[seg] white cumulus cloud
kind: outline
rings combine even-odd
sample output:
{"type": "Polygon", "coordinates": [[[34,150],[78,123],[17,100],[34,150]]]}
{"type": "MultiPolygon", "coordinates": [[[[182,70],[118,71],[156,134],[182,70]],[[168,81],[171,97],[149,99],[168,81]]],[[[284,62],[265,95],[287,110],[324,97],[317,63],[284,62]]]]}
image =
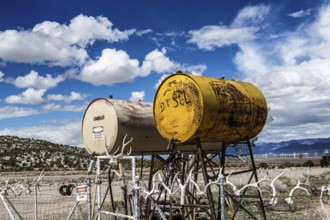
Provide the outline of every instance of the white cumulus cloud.
{"type": "Polygon", "coordinates": [[[143,101],[145,96],[145,91],[134,91],[136,92],[131,92],[131,97],[128,99],[131,101],[143,101]]]}
{"type": "Polygon", "coordinates": [[[61,75],[57,75],[59,76],[53,78],[50,74],[47,74],[46,77],[40,76],[37,71],[32,70],[31,72],[24,76],[20,76],[18,77],[14,80],[12,82],[16,87],[21,88],[30,88],[43,89],[47,90],[47,89],[56,87],[58,83],[62,82],[64,79],[65,78],[61,75]]]}
{"type": "Polygon", "coordinates": [[[64,24],[60,24],[55,22],[46,21],[36,25],[31,32],[43,34],[47,36],[55,37],[63,42],[65,42],[69,45],[77,44],[81,47],[85,47],[89,44],[93,44],[97,40],[105,40],[109,42],[115,42],[123,40],[127,40],[129,36],[133,34],[135,31],[134,29],[123,31],[117,29],[113,29],[113,24],[106,17],[100,16],[96,17],[83,15],[81,14],[74,18],[70,21],[69,25],[64,24]]]}
{"type": "Polygon", "coordinates": [[[12,95],[5,98],[5,102],[9,104],[28,104],[35,105],[43,103],[43,96],[46,90],[42,89],[37,89],[29,88],[20,94],[16,95],[12,95]]]}
{"type": "Polygon", "coordinates": [[[75,76],[77,79],[97,85],[110,85],[115,83],[126,82],[131,81],[137,77],[143,77],[147,76],[152,72],[162,73],[165,72],[169,72],[176,68],[179,65],[170,60],[166,55],[166,51],[164,48],[160,51],[156,49],[147,54],[142,64],[136,59],[131,58],[124,50],[108,49],[103,50],[101,55],[98,60],[90,61],[84,66],[79,74],[75,76]]]}
{"type": "Polygon", "coordinates": [[[37,63],[61,66],[76,65],[82,65],[88,59],[88,55],[85,49],[87,46],[92,44],[97,40],[104,40],[110,42],[116,42],[129,39],[127,38],[135,32],[134,29],[122,31],[114,28],[112,23],[106,17],[100,16],[99,17],[87,16],[80,14],[72,19],[69,24],[63,24],[53,21],[45,21],[36,25],[30,30],[7,30],[0,32],[0,59],[6,61],[24,63],[37,63]]]}
{"type": "Polygon", "coordinates": [[[158,73],[163,73],[168,72],[178,67],[180,65],[170,60],[166,55],[166,49],[162,48],[161,52],[157,49],[156,49],[147,54],[139,71],[139,75],[141,76],[145,76],[149,75],[152,71],[154,71],[158,73]]]}
{"type": "Polygon", "coordinates": [[[133,79],[137,74],[139,63],[138,59],[131,59],[127,53],[123,50],[109,49],[104,49],[101,56],[98,60],[94,61],[90,61],[82,68],[81,73],[77,76],[80,80],[91,83],[95,85],[110,85],[116,83],[129,81],[133,79]]]}

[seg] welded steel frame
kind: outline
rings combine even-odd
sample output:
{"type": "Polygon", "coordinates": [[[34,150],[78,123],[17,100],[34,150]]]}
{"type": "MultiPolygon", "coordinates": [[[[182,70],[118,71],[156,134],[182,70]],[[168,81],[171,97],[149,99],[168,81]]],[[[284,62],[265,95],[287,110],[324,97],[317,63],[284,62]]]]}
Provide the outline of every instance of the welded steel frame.
{"type": "MultiPolygon", "coordinates": [[[[242,170],[235,172],[231,172],[231,176],[252,172],[247,183],[245,184],[250,184],[254,176],[255,183],[256,182],[258,182],[258,178],[256,165],[255,164],[254,157],[252,149],[253,145],[248,137],[246,140],[236,143],[230,143],[234,145],[235,145],[239,144],[248,148],[249,156],[249,160],[250,158],[252,168],[250,169],[242,170]]],[[[242,203],[245,198],[255,198],[255,196],[247,195],[246,196],[247,189],[245,189],[242,194],[243,195],[238,196],[230,194],[229,192],[225,190],[225,197],[231,199],[235,206],[235,209],[231,218],[232,220],[235,219],[237,213],[238,213],[239,209],[241,209],[250,216],[251,219],[256,219],[258,218],[252,214],[242,203]]],[[[224,176],[228,176],[229,174],[230,173],[225,173],[226,161],[226,151],[230,145],[231,144],[227,144],[227,146],[222,148],[220,163],[220,166],[224,168],[223,169],[222,171],[224,176]]],[[[259,206],[262,213],[262,219],[266,220],[267,218],[264,205],[262,198],[262,196],[259,190],[257,190],[257,197],[259,200],[259,206]]],[[[219,214],[217,220],[220,220],[221,218],[219,214]]],[[[219,199],[220,197],[221,196],[219,192],[219,199]]]]}
{"type": "MultiPolygon", "coordinates": [[[[133,194],[132,198],[133,200],[133,204],[132,215],[126,215],[108,211],[102,209],[103,204],[111,186],[111,185],[108,186],[107,191],[102,202],[101,185],[102,187],[101,167],[103,166],[101,161],[108,162],[110,157],[106,156],[97,156],[96,167],[97,172],[96,174],[97,180],[96,184],[97,200],[97,206],[98,210],[97,217],[98,220],[101,220],[101,214],[109,215],[110,216],[114,216],[115,220],[117,216],[126,219],[141,220],[140,213],[141,213],[140,208],[140,198],[139,200],[140,194],[139,192],[140,188],[140,178],[136,173],[136,158],[133,156],[124,156],[118,159],[121,160],[130,160],[131,162],[131,175],[133,188],[132,190],[133,194]]],[[[127,199],[129,198],[125,198],[123,199],[127,199]]]]}
{"type": "MultiPolygon", "coordinates": [[[[217,159],[220,160],[220,167],[222,167],[222,176],[227,176],[230,174],[225,172],[226,162],[226,151],[230,145],[223,142],[221,143],[221,152],[207,152],[203,151],[202,144],[199,138],[198,138],[191,142],[183,144],[177,144],[172,140],[170,141],[168,149],[169,153],[167,160],[157,155],[153,155],[151,159],[151,163],[148,189],[151,190],[152,178],[153,174],[156,173],[155,166],[156,160],[160,161],[164,166],[169,166],[169,163],[178,162],[174,160],[180,152],[177,147],[183,148],[187,145],[195,145],[197,150],[190,154],[195,156],[195,172],[202,171],[203,179],[205,185],[216,178],[217,175],[220,175],[219,164],[213,161],[217,159]]],[[[175,209],[181,209],[185,219],[194,220],[195,218],[195,208],[201,208],[199,209],[210,210],[205,212],[209,217],[211,219],[215,219],[222,220],[226,219],[225,212],[225,201],[229,199],[234,203],[235,209],[231,219],[235,219],[237,212],[241,209],[249,215],[253,219],[257,219],[242,203],[244,198],[250,198],[252,195],[246,195],[246,189],[241,196],[234,196],[224,189],[224,182],[219,186],[218,207],[215,207],[215,201],[216,199],[210,188],[207,189],[207,196],[208,204],[204,205],[198,204],[202,198],[195,197],[195,192],[191,192],[188,190],[186,197],[186,201],[190,202],[183,206],[179,204],[175,204],[170,201],[166,205],[167,199],[165,191],[165,200],[161,206],[160,196],[152,202],[157,204],[162,207],[165,214],[165,208],[169,205],[171,210],[175,209]]],[[[254,176],[255,183],[258,179],[257,172],[252,149],[252,145],[249,139],[235,144],[247,145],[252,168],[231,173],[232,176],[244,173],[252,172],[251,176],[246,184],[250,184],[254,176]]],[[[154,213],[156,208],[151,209],[151,202],[149,197],[146,203],[144,216],[149,220],[154,213]]],[[[267,219],[261,193],[258,190],[258,195],[253,197],[259,198],[259,204],[262,214],[261,219],[267,219]]],[[[182,166],[175,169],[182,171],[184,173],[192,168],[180,165],[182,166]]],[[[194,178],[196,180],[199,174],[195,173],[194,178]]],[[[172,211],[169,214],[169,219],[172,219],[172,211]]],[[[184,174],[182,178],[184,179],[184,174]]]]}
{"type": "MultiPolygon", "coordinates": [[[[176,171],[180,171],[183,173],[187,173],[190,169],[194,168],[196,173],[194,175],[195,181],[198,176],[198,171],[202,170],[203,178],[205,184],[212,180],[219,174],[213,169],[216,165],[217,169],[220,166],[211,160],[217,157],[219,153],[216,152],[209,157],[206,155],[202,149],[202,146],[199,140],[193,142],[197,149],[190,155],[194,155],[194,161],[190,167],[186,162],[178,162],[178,157],[181,153],[177,149],[178,146],[182,147],[189,144],[182,144],[178,145],[171,140],[168,148],[169,152],[167,160],[155,154],[151,158],[151,162],[149,178],[149,182],[148,189],[151,190],[152,178],[157,171],[155,168],[156,159],[162,164],[167,167],[172,166],[176,171]],[[209,167],[212,171],[213,176],[207,175],[207,170],[209,167]]],[[[170,206],[169,219],[173,219],[173,213],[171,210],[175,209],[179,209],[182,211],[184,219],[195,219],[195,208],[203,209],[208,216],[212,219],[216,219],[216,210],[214,204],[214,199],[212,193],[210,189],[207,190],[208,205],[204,205],[198,204],[202,198],[198,198],[192,193],[188,189],[188,193],[185,199],[190,203],[182,205],[169,201],[167,197],[167,191],[164,192],[165,198],[163,202],[160,201],[160,196],[163,192],[163,189],[158,197],[153,201],[161,207],[163,207],[163,213],[167,207],[170,206]],[[206,210],[212,210],[209,212],[206,210]]],[[[145,219],[150,219],[155,212],[155,208],[151,209],[151,202],[149,197],[145,206],[145,219]]],[[[170,181],[171,176],[167,176],[166,183],[170,181]]],[[[186,175],[182,175],[182,182],[184,182],[186,175]]],[[[188,143],[191,145],[193,143],[188,143]]]]}

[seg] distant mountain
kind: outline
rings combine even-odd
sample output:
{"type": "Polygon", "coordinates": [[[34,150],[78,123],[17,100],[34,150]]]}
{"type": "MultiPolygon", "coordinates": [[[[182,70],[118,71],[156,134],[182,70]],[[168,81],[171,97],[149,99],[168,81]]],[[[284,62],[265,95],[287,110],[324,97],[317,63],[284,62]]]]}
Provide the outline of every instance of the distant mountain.
{"type": "Polygon", "coordinates": [[[55,144],[47,141],[27,138],[21,138],[13,136],[0,136],[0,171],[18,171],[41,170],[81,170],[86,169],[89,156],[85,149],[67,145],[55,144]]]}
{"type": "Polygon", "coordinates": [[[252,149],[255,154],[270,153],[277,153],[275,154],[284,153],[305,153],[315,154],[313,153],[323,154],[325,150],[330,150],[330,138],[319,138],[315,139],[310,139],[294,140],[276,143],[260,143],[256,142],[256,147],[252,149]]]}

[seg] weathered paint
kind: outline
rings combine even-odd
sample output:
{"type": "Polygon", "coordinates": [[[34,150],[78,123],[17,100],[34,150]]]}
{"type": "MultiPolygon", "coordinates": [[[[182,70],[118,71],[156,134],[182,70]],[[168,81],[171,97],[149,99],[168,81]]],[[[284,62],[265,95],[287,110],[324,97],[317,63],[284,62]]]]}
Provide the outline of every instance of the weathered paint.
{"type": "Polygon", "coordinates": [[[261,131],[265,123],[267,116],[267,106],[265,98],[259,89],[250,83],[206,77],[178,73],[170,76],[164,80],[157,90],[154,100],[154,117],[157,129],[163,137],[169,140],[173,138],[179,143],[186,142],[198,137],[204,142],[236,142],[248,138],[253,138],[261,131]]]}
{"type": "MultiPolygon", "coordinates": [[[[105,99],[101,98],[95,100],[90,103],[85,112],[82,123],[82,135],[85,148],[90,154],[105,155],[105,143],[109,144],[108,150],[110,154],[114,153],[122,143],[122,140],[126,134],[128,134],[127,141],[133,136],[133,141],[131,142],[132,152],[133,155],[146,155],[167,153],[168,140],[167,140],[161,136],[155,126],[153,115],[153,104],[145,102],[136,102],[121,100],[105,99]]],[[[206,151],[216,151],[221,147],[221,143],[209,143],[202,147],[206,151]]],[[[195,150],[196,146],[186,146],[179,150],[186,152],[191,152],[195,150]]]]}

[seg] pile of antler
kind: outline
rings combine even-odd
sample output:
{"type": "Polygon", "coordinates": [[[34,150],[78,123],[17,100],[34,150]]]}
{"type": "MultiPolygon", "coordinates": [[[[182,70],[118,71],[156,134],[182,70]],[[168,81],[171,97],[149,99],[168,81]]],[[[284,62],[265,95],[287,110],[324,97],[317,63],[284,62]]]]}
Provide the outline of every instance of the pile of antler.
{"type": "Polygon", "coordinates": [[[40,194],[41,192],[41,188],[40,188],[44,174],[42,171],[41,173],[38,177],[34,177],[34,179],[33,180],[29,180],[26,176],[24,180],[17,180],[16,178],[12,178],[12,182],[10,178],[11,177],[3,177],[0,181],[0,194],[2,195],[9,196],[8,192],[11,191],[15,197],[21,195],[24,189],[26,192],[26,194],[30,194],[32,192],[31,189],[32,186],[35,186],[38,193],[40,194]]]}
{"type": "MultiPolygon", "coordinates": [[[[143,193],[147,196],[145,197],[150,197],[154,194],[160,193],[160,191],[155,189],[159,188],[156,186],[161,184],[167,192],[170,197],[174,197],[180,190],[180,203],[184,205],[184,199],[187,187],[190,182],[195,189],[197,196],[206,196],[207,189],[213,185],[218,185],[222,184],[220,180],[225,177],[222,173],[222,167],[220,170],[216,179],[216,180],[207,183],[203,189],[192,179],[193,169],[191,169],[183,184],[182,181],[179,177],[180,172],[177,172],[174,176],[173,181],[167,185],[165,179],[163,172],[161,170],[157,172],[153,175],[152,182],[152,187],[150,191],[144,188],[143,193]]],[[[228,179],[232,176],[232,172],[227,175],[224,182],[224,185],[230,186],[235,196],[239,196],[247,189],[252,187],[258,190],[262,196],[263,191],[259,184],[266,181],[271,183],[268,184],[271,189],[272,193],[272,197],[268,204],[273,206],[278,203],[278,199],[276,190],[275,185],[275,181],[285,174],[285,171],[271,180],[267,180],[268,175],[265,175],[263,178],[256,182],[247,184],[239,188],[233,183],[228,179]]],[[[283,200],[287,205],[293,205],[293,195],[296,190],[303,190],[307,195],[311,195],[308,188],[303,187],[308,185],[298,180],[297,184],[293,187],[288,196],[288,197],[283,200]]],[[[328,192],[330,196],[330,185],[326,188],[324,188],[322,192],[328,192]]]]}

